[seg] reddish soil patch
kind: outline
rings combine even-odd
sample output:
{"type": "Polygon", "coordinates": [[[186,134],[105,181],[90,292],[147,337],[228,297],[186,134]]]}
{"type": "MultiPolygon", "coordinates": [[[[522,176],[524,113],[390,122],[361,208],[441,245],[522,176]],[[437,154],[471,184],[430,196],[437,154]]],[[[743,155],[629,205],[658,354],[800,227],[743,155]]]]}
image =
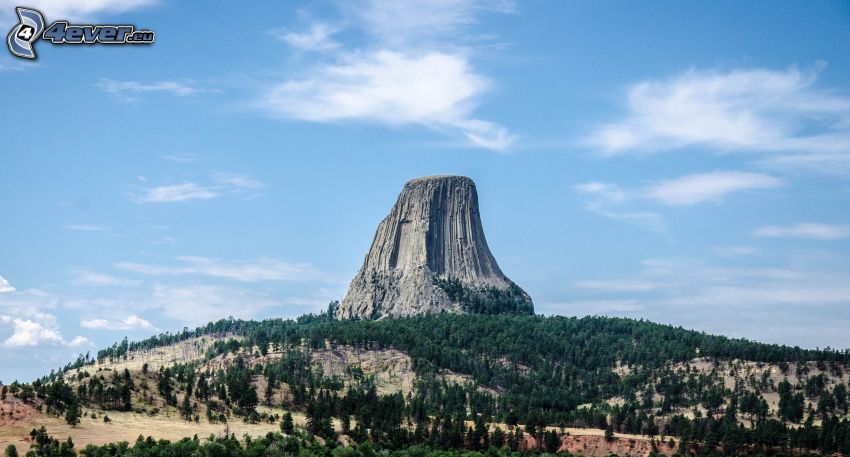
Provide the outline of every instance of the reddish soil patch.
{"type": "Polygon", "coordinates": [[[671,456],[676,453],[676,447],[671,448],[665,443],[660,443],[654,447],[651,441],[628,438],[616,437],[608,441],[602,436],[562,436],[561,446],[557,452],[568,452],[572,454],[578,454],[588,457],[604,457],[612,454],[620,456],[647,457],[653,452],[659,453],[671,456]]]}
{"type": "Polygon", "coordinates": [[[0,403],[0,427],[4,427],[15,426],[25,422],[30,422],[33,417],[36,416],[37,412],[32,405],[26,404],[16,399],[11,398],[7,398],[7,400],[0,403]]]}

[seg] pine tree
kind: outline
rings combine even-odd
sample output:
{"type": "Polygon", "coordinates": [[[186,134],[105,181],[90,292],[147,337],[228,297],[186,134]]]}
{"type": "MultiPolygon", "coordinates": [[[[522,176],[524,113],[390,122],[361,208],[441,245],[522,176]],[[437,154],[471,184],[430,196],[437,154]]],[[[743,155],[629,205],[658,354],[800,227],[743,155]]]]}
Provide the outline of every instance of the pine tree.
{"type": "Polygon", "coordinates": [[[544,447],[546,452],[554,454],[560,447],[560,439],[556,431],[552,430],[545,433],[544,442],[544,447]]]}
{"type": "Polygon", "coordinates": [[[193,412],[190,395],[187,393],[183,398],[181,409],[181,416],[186,420],[192,420],[193,412]]]}
{"type": "Polygon", "coordinates": [[[132,391],[134,387],[133,381],[128,369],[125,368],[123,375],[123,380],[121,384],[120,390],[120,394],[122,403],[122,409],[125,411],[130,411],[132,408],[132,391]]]}
{"type": "Polygon", "coordinates": [[[79,401],[75,398],[72,402],[68,407],[65,414],[65,420],[70,426],[75,427],[80,423],[81,417],[81,407],[79,401]]]}
{"type": "Polygon", "coordinates": [[[502,448],[505,443],[505,435],[500,427],[496,427],[495,431],[493,432],[491,442],[493,447],[498,448],[502,448]]]}
{"type": "Polygon", "coordinates": [[[267,377],[267,382],[265,391],[264,396],[266,406],[271,406],[274,393],[274,388],[276,380],[274,375],[271,371],[267,377]]]}
{"type": "Polygon", "coordinates": [[[209,399],[210,389],[207,379],[206,373],[201,373],[198,379],[197,386],[195,394],[198,399],[202,401],[205,401],[209,399]]]}
{"type": "Polygon", "coordinates": [[[292,435],[294,431],[294,424],[292,415],[290,412],[286,412],[283,416],[282,420],[280,424],[280,428],[282,432],[287,435],[292,435]]]}

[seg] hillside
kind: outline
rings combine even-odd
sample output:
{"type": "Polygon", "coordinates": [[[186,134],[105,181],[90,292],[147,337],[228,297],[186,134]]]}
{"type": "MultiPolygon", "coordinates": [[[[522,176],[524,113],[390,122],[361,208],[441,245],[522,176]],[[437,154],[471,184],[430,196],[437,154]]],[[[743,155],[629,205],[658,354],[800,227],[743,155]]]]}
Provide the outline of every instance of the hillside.
{"type": "Polygon", "coordinates": [[[172,439],[184,436],[233,433],[260,436],[275,430],[287,411],[307,435],[345,442],[372,442],[395,449],[421,442],[433,447],[477,449],[494,441],[509,449],[562,449],[591,455],[669,453],[707,449],[729,453],[744,449],[802,449],[847,453],[850,448],[850,421],[848,417],[848,351],[808,350],[727,338],[642,321],[597,317],[581,318],[492,315],[439,315],[379,320],[334,320],[327,314],[290,320],[247,321],[223,320],[177,334],[165,334],[139,342],[124,341],[31,384],[4,386],[2,443],[21,443],[33,427],[45,425],[51,433],[73,437],[80,445],[132,440],[140,434],[172,439]],[[71,428],[65,419],[77,407],[81,424],[71,428]],[[113,421],[104,425],[105,414],[113,421]]]}

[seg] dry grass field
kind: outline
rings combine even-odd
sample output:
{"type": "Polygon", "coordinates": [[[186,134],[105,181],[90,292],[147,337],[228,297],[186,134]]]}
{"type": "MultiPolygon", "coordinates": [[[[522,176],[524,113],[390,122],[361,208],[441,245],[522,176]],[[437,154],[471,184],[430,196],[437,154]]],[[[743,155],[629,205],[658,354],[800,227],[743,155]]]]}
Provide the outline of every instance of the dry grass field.
{"type": "MultiPolygon", "coordinates": [[[[111,421],[105,424],[103,420],[104,412],[95,411],[97,418],[93,419],[90,415],[92,411],[86,410],[87,414],[78,426],[72,428],[61,418],[52,417],[42,414],[37,414],[0,426],[0,448],[4,448],[9,444],[15,444],[20,451],[29,449],[29,432],[34,428],[44,426],[51,435],[59,439],[64,439],[70,436],[78,449],[90,444],[100,445],[110,443],[126,441],[132,444],[139,436],[151,436],[157,439],[177,440],[196,435],[201,439],[207,439],[210,435],[223,436],[226,429],[238,437],[247,434],[253,436],[261,436],[271,431],[279,431],[279,425],[270,423],[248,424],[236,418],[226,425],[220,423],[212,424],[203,419],[198,423],[186,421],[180,418],[176,409],[153,416],[129,412],[111,411],[107,413],[111,421]]],[[[281,408],[258,407],[258,410],[282,415],[285,411],[281,408]]],[[[293,413],[295,425],[303,426],[306,422],[303,414],[293,413]]]]}

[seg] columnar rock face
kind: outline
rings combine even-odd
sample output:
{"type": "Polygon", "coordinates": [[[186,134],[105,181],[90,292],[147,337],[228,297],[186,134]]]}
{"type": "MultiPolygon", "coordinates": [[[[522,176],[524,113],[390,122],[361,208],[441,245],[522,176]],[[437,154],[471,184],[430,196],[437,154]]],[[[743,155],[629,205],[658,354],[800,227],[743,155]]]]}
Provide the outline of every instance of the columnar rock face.
{"type": "Polygon", "coordinates": [[[433,176],[414,179],[406,184],[391,212],[379,225],[374,240],[361,268],[353,280],[337,311],[338,318],[376,318],[446,312],[497,312],[534,313],[530,297],[503,274],[487,245],[480,219],[477,194],[474,182],[470,178],[459,176],[433,176]]]}

